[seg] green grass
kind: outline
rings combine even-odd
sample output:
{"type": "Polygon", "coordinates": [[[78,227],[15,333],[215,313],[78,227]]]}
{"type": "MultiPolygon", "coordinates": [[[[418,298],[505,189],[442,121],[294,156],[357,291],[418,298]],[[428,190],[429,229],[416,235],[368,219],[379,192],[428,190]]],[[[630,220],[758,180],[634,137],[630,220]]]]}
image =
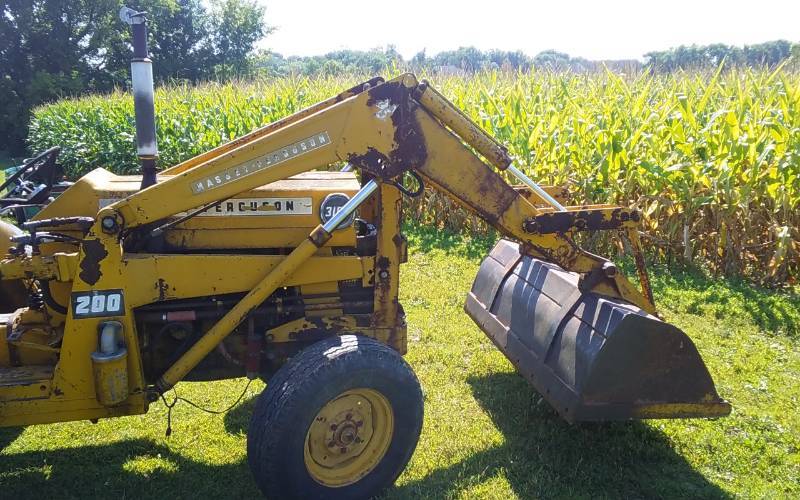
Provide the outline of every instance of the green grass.
{"type": "MultiPolygon", "coordinates": [[[[769,292],[738,282],[712,280],[697,271],[655,268],[653,283],[663,314],[693,337],[723,395],[734,404],[733,416],[721,420],[662,421],[568,426],[535,393],[462,311],[464,296],[490,241],[409,227],[412,255],[403,269],[402,299],[409,319],[409,360],[421,379],[425,392],[426,416],[422,437],[411,463],[387,497],[476,498],[550,498],[797,497],[800,493],[800,384],[800,301],[797,294],[769,292]]],[[[165,438],[166,409],[157,403],[146,416],[0,430],[0,496],[7,498],[94,497],[178,498],[253,497],[258,495],[245,460],[245,431],[254,400],[262,385],[254,383],[242,403],[225,416],[207,415],[180,403],[173,412],[173,436],[165,438]]],[[[185,383],[178,386],[179,393],[203,405],[221,408],[234,401],[245,385],[244,379],[213,383],[185,383]]]]}

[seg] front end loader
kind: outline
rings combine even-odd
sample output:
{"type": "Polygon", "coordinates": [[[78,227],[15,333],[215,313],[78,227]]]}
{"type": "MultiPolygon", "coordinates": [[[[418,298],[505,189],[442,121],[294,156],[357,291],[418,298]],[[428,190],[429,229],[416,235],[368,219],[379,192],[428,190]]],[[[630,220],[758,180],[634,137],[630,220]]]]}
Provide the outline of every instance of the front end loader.
{"type": "MultiPolygon", "coordinates": [[[[427,84],[408,74],[386,81],[378,77],[153,176],[157,152],[153,131],[139,126],[146,147],[139,152],[146,176],[118,176],[100,168],[87,174],[20,227],[2,224],[5,257],[0,264],[0,426],[16,426],[141,414],[181,381],[261,377],[268,385],[256,403],[247,436],[248,461],[260,490],[275,498],[366,498],[393,484],[414,452],[422,424],[422,393],[416,376],[401,355],[406,352],[406,322],[398,297],[400,266],[408,250],[401,229],[403,197],[418,195],[426,186],[444,193],[505,235],[484,261],[465,304],[467,313],[561,416],[570,421],[725,416],[731,407],[720,398],[697,350],[685,333],[657,318],[638,239],[636,210],[608,205],[566,206],[560,189],[538,185],[514,167],[507,151],[427,84]],[[574,238],[581,231],[609,231],[626,236],[637,257],[641,290],[631,284],[612,262],[580,249],[574,238]],[[324,170],[343,161],[352,171],[324,170]]],[[[143,23],[142,13],[128,12],[129,22],[143,23]]]]}

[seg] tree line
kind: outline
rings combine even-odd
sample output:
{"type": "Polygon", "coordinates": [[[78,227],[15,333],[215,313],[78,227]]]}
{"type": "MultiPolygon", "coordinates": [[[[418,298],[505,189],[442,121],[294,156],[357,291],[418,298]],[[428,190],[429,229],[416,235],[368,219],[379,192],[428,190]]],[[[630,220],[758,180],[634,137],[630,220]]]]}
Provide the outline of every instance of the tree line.
{"type": "Polygon", "coordinates": [[[561,71],[591,72],[606,69],[633,72],[637,71],[670,72],[678,70],[716,68],[724,61],[726,66],[774,67],[789,59],[800,61],[800,43],[778,40],[769,42],[741,47],[719,44],[703,46],[682,46],[663,51],[655,51],[644,54],[644,60],[589,60],[553,50],[547,50],[530,57],[522,51],[489,50],[482,51],[474,47],[463,47],[429,56],[423,50],[405,61],[393,46],[366,51],[350,50],[339,50],[322,55],[301,57],[295,56],[285,57],[277,53],[263,51],[253,55],[249,69],[250,74],[273,76],[297,74],[308,75],[339,74],[343,72],[378,72],[387,67],[396,67],[417,70],[470,73],[485,70],[529,71],[534,68],[561,71]]]}
{"type": "Polygon", "coordinates": [[[430,56],[423,50],[406,61],[393,46],[365,51],[341,50],[318,56],[290,57],[264,50],[256,50],[256,44],[273,30],[266,24],[264,7],[254,0],[4,0],[0,25],[0,149],[15,154],[23,154],[31,108],[62,97],[88,92],[104,92],[129,85],[129,66],[131,53],[129,28],[118,19],[118,11],[123,4],[148,13],[149,44],[156,82],[175,80],[194,82],[245,77],[355,73],[375,74],[384,72],[387,67],[450,73],[469,73],[484,70],[528,71],[534,68],[586,72],[609,68],[616,71],[634,72],[644,70],[667,72],[688,68],[716,67],[725,59],[727,65],[774,66],[789,58],[800,60],[800,45],[782,40],[742,47],[724,45],[686,46],[645,54],[645,61],[632,60],[592,61],[552,50],[530,56],[521,51],[483,50],[472,47],[463,47],[430,56]]]}
{"type": "Polygon", "coordinates": [[[5,0],[0,21],[0,148],[15,154],[23,154],[31,108],[60,97],[89,92],[105,92],[128,85],[131,54],[129,27],[119,19],[118,12],[123,5],[148,13],[149,46],[156,80],[181,79],[192,81],[229,78],[245,71],[251,61],[254,44],[270,31],[264,21],[264,8],[253,0],[5,0]]]}
{"type": "Polygon", "coordinates": [[[794,43],[784,40],[778,40],[759,44],[747,45],[740,47],[722,44],[682,46],[664,51],[653,51],[645,54],[648,67],[654,71],[663,72],[670,72],[682,69],[695,68],[717,67],[724,62],[728,66],[774,67],[789,59],[800,61],[800,43],[794,43]]]}

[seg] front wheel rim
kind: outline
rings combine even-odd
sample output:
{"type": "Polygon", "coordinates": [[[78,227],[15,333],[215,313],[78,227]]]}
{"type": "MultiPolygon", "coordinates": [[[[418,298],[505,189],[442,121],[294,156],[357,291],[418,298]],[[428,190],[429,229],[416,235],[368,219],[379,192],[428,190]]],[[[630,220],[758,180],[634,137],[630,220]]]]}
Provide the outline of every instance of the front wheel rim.
{"type": "Polygon", "coordinates": [[[324,405],[316,415],[307,432],[304,445],[304,459],[307,471],[316,482],[329,487],[342,487],[355,483],[371,472],[385,456],[392,439],[394,426],[394,416],[391,405],[385,396],[373,389],[359,388],[346,391],[324,405]]]}

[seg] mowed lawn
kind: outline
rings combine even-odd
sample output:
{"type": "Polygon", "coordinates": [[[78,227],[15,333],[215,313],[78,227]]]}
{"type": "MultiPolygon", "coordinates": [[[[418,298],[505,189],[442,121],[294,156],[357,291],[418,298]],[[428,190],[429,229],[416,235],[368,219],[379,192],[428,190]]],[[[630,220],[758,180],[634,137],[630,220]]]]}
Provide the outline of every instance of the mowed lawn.
{"type": "MultiPolygon", "coordinates": [[[[409,320],[409,361],[419,375],[425,392],[425,423],[420,443],[410,465],[387,496],[391,498],[537,498],[643,498],[796,497],[800,495],[800,299],[797,294],[768,293],[737,282],[708,279],[698,272],[653,268],[655,292],[663,314],[692,337],[706,361],[721,394],[733,403],[734,413],[727,419],[572,425],[562,422],[535,391],[526,384],[462,310],[464,297],[490,242],[426,230],[410,229],[411,256],[402,273],[402,298],[409,320]]],[[[173,435],[165,438],[166,408],[158,402],[146,416],[0,430],[0,498],[242,498],[259,496],[246,464],[245,434],[254,399],[264,384],[253,383],[242,403],[225,415],[208,415],[179,402],[173,413],[173,435]]],[[[213,383],[186,383],[178,385],[179,394],[205,406],[223,408],[235,400],[247,381],[242,379],[213,383]]]]}

